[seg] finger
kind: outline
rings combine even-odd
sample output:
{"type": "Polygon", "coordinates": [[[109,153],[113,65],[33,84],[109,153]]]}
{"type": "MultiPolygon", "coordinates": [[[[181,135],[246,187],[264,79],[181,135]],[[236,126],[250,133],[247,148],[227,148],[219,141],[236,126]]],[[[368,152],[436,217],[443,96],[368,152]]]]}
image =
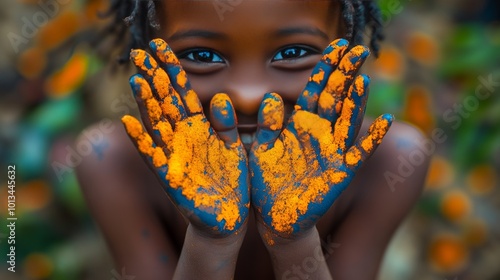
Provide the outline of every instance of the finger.
{"type": "Polygon", "coordinates": [[[170,125],[167,120],[163,117],[161,108],[159,103],[153,95],[149,85],[142,75],[136,74],[129,79],[130,84],[140,111],[141,117],[148,132],[152,137],[157,146],[164,147],[168,143],[169,143],[172,136],[172,130],[170,125]]]}
{"type": "Polygon", "coordinates": [[[284,118],[284,106],[282,98],[278,94],[274,93],[266,93],[264,96],[259,109],[258,118],[258,128],[256,136],[257,145],[267,144],[268,143],[273,143],[277,138],[281,132],[283,126],[284,118]]]}
{"type": "Polygon", "coordinates": [[[152,139],[148,133],[144,129],[140,122],[135,118],[129,115],[125,115],[121,120],[125,127],[127,133],[136,147],[139,151],[154,167],[159,168],[166,168],[167,164],[167,158],[165,154],[162,149],[158,147],[154,144],[152,139]]]}
{"type": "Polygon", "coordinates": [[[342,110],[340,116],[336,122],[334,128],[334,143],[338,152],[342,153],[352,145],[360,128],[365,109],[369,79],[366,75],[361,75],[356,78],[356,81],[352,84],[346,97],[343,102],[342,110]]]}
{"type": "Polygon", "coordinates": [[[228,95],[223,93],[217,93],[212,99],[210,105],[210,122],[221,140],[222,140],[228,148],[241,143],[239,137],[237,129],[237,121],[235,112],[231,101],[228,95]]]}
{"type": "Polygon", "coordinates": [[[348,167],[355,171],[361,166],[363,162],[371,156],[379,145],[389,129],[394,119],[393,115],[387,114],[378,117],[371,125],[368,130],[366,134],[357,141],[357,143],[348,150],[345,156],[345,161],[348,167]]]}
{"type": "Polygon", "coordinates": [[[179,94],[185,105],[188,114],[191,115],[204,112],[203,111],[202,107],[197,95],[192,89],[186,73],[183,69],[179,61],[171,49],[165,41],[161,39],[155,39],[150,42],[150,47],[158,58],[163,69],[165,69],[169,77],[173,87],[179,94]]]}
{"type": "Polygon", "coordinates": [[[332,42],[324,51],[321,59],[315,67],[304,90],[297,100],[297,104],[300,109],[315,113],[316,113],[317,107],[318,96],[325,86],[332,71],[337,67],[349,44],[347,40],[343,39],[339,39],[332,42]]]}
{"type": "Polygon", "coordinates": [[[139,49],[131,51],[130,57],[139,70],[139,71],[149,83],[153,92],[157,95],[163,112],[171,122],[172,125],[181,120],[187,117],[186,111],[179,95],[171,86],[170,80],[164,70],[160,68],[154,58],[146,52],[139,49]]]}
{"type": "Polygon", "coordinates": [[[359,45],[351,49],[342,59],[337,69],[329,76],[328,81],[322,92],[320,94],[318,102],[318,114],[323,118],[335,123],[341,111],[343,105],[343,101],[357,72],[369,55],[369,51],[368,48],[359,45]]]}

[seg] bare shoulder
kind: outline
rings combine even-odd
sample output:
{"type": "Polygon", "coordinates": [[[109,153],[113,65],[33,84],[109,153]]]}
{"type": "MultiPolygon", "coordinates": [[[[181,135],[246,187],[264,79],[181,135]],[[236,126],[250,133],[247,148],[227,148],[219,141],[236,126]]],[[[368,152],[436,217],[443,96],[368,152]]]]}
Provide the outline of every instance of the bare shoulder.
{"type": "Polygon", "coordinates": [[[91,151],[86,155],[82,157],[81,162],[75,169],[82,189],[88,201],[92,203],[101,197],[109,195],[119,201],[121,197],[129,196],[135,193],[137,198],[142,197],[143,200],[150,201],[149,205],[161,205],[166,198],[162,192],[161,187],[153,174],[141,157],[126,133],[124,128],[120,121],[105,119],[91,125],[82,131],[75,142],[75,151],[80,146],[89,146],[91,151]]]}
{"type": "MultiPolygon", "coordinates": [[[[424,184],[430,157],[433,151],[432,143],[415,127],[401,122],[394,122],[381,144],[372,156],[365,163],[359,171],[351,184],[335,203],[329,220],[331,224],[331,230],[323,233],[324,237],[328,236],[336,243],[340,245],[329,262],[335,278],[340,279],[372,279],[376,278],[379,265],[390,239],[403,220],[413,208],[421,194],[424,184]],[[361,270],[344,269],[344,267],[352,267],[356,264],[367,269],[361,270]]],[[[371,121],[367,119],[360,133],[364,133],[371,121]]]]}
{"type": "MultiPolygon", "coordinates": [[[[117,267],[126,267],[128,272],[142,279],[163,279],[168,278],[172,275],[175,268],[178,251],[177,245],[183,236],[182,230],[175,232],[168,231],[164,223],[165,219],[176,225],[184,224],[172,208],[160,185],[154,175],[149,169],[128,137],[121,123],[117,121],[104,120],[90,126],[81,132],[74,145],[76,150],[84,146],[90,146],[90,151],[82,159],[80,164],[75,168],[79,182],[90,212],[107,242],[110,251],[115,261],[117,267]]],[[[182,228],[180,225],[172,228],[182,228]]]]}
{"type": "Polygon", "coordinates": [[[430,158],[435,149],[435,143],[429,139],[417,128],[409,124],[395,121],[380,145],[371,158],[367,160],[358,173],[352,185],[357,206],[368,211],[373,207],[379,209],[386,208],[388,212],[385,219],[392,218],[396,221],[401,220],[411,209],[420,196],[424,185],[430,158]]]}
{"type": "Polygon", "coordinates": [[[88,199],[93,200],[94,196],[100,196],[104,195],[108,192],[113,193],[115,197],[120,194],[119,190],[126,188],[135,186],[135,184],[130,184],[120,185],[118,182],[129,175],[145,170],[141,163],[141,159],[125,132],[121,123],[105,119],[86,127],[79,135],[74,144],[74,150],[78,151],[84,147],[88,147],[90,151],[82,155],[80,163],[75,168],[82,190],[88,199]]]}
{"type": "Polygon", "coordinates": [[[435,149],[435,143],[429,139],[417,128],[407,123],[401,122],[394,122],[386,136],[377,150],[373,155],[366,163],[361,172],[369,177],[374,178],[378,184],[383,186],[392,192],[400,191],[405,193],[410,196],[419,196],[423,187],[430,159],[435,149]]]}

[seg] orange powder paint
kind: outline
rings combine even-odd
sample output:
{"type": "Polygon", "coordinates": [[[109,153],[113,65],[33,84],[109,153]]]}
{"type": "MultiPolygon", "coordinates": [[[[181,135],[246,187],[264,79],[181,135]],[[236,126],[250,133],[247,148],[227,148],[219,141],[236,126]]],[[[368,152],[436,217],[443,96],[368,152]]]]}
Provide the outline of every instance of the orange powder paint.
{"type": "Polygon", "coordinates": [[[325,54],[322,60],[329,60],[334,64],[339,61],[342,57],[344,53],[348,46],[336,47],[338,40],[336,40],[329,45],[334,47],[334,48],[332,52],[325,54]]]}
{"type": "Polygon", "coordinates": [[[325,92],[321,94],[319,98],[318,103],[319,108],[323,109],[324,110],[328,110],[333,107],[335,103],[335,99],[332,94],[328,93],[329,92],[325,92]]]}
{"type": "Polygon", "coordinates": [[[345,158],[347,164],[351,166],[357,165],[361,159],[361,154],[358,148],[354,147],[348,151],[345,158]]]}
{"type": "Polygon", "coordinates": [[[199,113],[201,113],[203,110],[198,98],[197,94],[192,90],[190,90],[186,93],[185,100],[186,106],[187,106],[190,112],[194,114],[199,113]]]}
{"type": "Polygon", "coordinates": [[[157,52],[156,50],[157,55],[162,61],[163,62],[169,64],[179,65],[180,63],[173,52],[171,50],[167,50],[168,46],[166,42],[163,40],[158,38],[152,40],[156,46],[157,52]]]}
{"type": "Polygon", "coordinates": [[[343,106],[340,117],[335,124],[334,131],[335,134],[334,149],[337,150],[339,149],[344,150],[346,149],[345,144],[346,139],[349,137],[349,128],[351,125],[351,117],[355,106],[354,102],[350,97],[344,100],[343,106]]]}
{"type": "MultiPolygon", "coordinates": [[[[341,60],[337,70],[333,72],[330,76],[327,84],[324,90],[331,93],[338,93],[338,94],[342,93],[345,87],[346,82],[348,78],[351,78],[348,73],[352,73],[356,69],[356,65],[351,62],[351,57],[361,56],[365,49],[364,47],[358,46],[352,49],[348,55],[347,55],[341,60]]],[[[332,54],[335,57],[330,59],[338,59],[333,61],[338,61],[339,58],[332,54]]]]}
{"type": "MultiPolygon", "coordinates": [[[[289,130],[283,130],[281,138],[276,141],[271,149],[258,149],[255,153],[261,167],[264,180],[269,189],[269,193],[276,199],[269,213],[272,219],[272,226],[277,232],[289,233],[293,230],[292,225],[296,223],[299,217],[307,212],[310,203],[322,201],[322,197],[330,190],[330,185],[341,182],[348,174],[333,169],[322,170],[311,146],[303,145],[308,141],[300,141],[289,130]],[[300,182],[300,187],[293,186],[294,182],[300,182]]],[[[300,138],[306,140],[308,136],[316,139],[319,143],[322,156],[329,158],[337,153],[332,148],[333,139],[330,122],[314,114],[304,111],[298,111],[293,115],[291,120],[300,138]]]]}
{"type": "Polygon", "coordinates": [[[150,120],[153,124],[154,123],[160,120],[162,112],[161,108],[157,100],[155,99],[149,99],[147,100],[146,101],[146,106],[150,120]]]}
{"type": "Polygon", "coordinates": [[[151,90],[147,81],[141,78],[134,78],[134,83],[140,87],[138,94],[143,101],[147,109],[150,122],[154,124],[160,120],[162,114],[162,110],[159,103],[153,96],[151,90]]]}
{"type": "Polygon", "coordinates": [[[158,93],[159,97],[163,99],[169,96],[175,92],[172,87],[170,81],[169,77],[163,69],[159,68],[158,63],[148,53],[143,50],[135,49],[130,52],[130,57],[133,62],[139,69],[143,71],[152,78],[152,84],[154,88],[158,93]],[[150,67],[147,66],[146,61],[148,59],[150,67]]]}
{"type": "Polygon", "coordinates": [[[141,78],[135,77],[134,79],[134,83],[139,85],[140,89],[140,96],[143,100],[147,100],[148,99],[153,98],[153,97],[150,86],[149,85],[146,80],[141,78]]]}
{"type": "Polygon", "coordinates": [[[355,80],[355,86],[357,93],[358,96],[360,96],[364,95],[365,91],[364,84],[364,78],[360,76],[358,76],[355,80]]]}
{"type": "MultiPolygon", "coordinates": [[[[162,112],[172,120],[176,122],[181,120],[181,114],[178,107],[180,105],[175,105],[172,96],[167,96],[161,105],[162,112]]],[[[179,100],[180,102],[180,99],[176,99],[179,100]]]]}
{"type": "Polygon", "coordinates": [[[163,121],[159,121],[154,127],[154,129],[158,130],[162,139],[163,143],[169,143],[170,139],[171,140],[173,133],[171,125],[167,122],[163,121]]]}
{"type": "Polygon", "coordinates": [[[154,166],[159,167],[163,166],[167,163],[167,159],[161,148],[153,146],[153,142],[150,136],[144,130],[140,122],[135,118],[129,115],[125,115],[122,119],[122,122],[125,126],[127,132],[130,137],[133,138],[135,143],[139,150],[142,154],[151,158],[154,166]]]}
{"type": "Polygon", "coordinates": [[[177,78],[177,82],[180,87],[185,88],[187,81],[187,76],[185,71],[180,71],[177,75],[176,80],[177,78]]]}
{"type": "Polygon", "coordinates": [[[363,150],[367,153],[369,153],[373,150],[374,146],[374,140],[375,142],[376,144],[380,144],[382,140],[383,137],[387,131],[389,127],[389,122],[386,120],[382,118],[377,118],[374,123],[370,126],[369,131],[369,136],[363,139],[361,143],[361,146],[363,150]]]}
{"type": "Polygon", "coordinates": [[[319,84],[324,78],[324,74],[325,74],[323,70],[321,68],[320,71],[312,76],[311,78],[310,76],[310,81],[313,81],[319,84]]]}
{"type": "Polygon", "coordinates": [[[265,104],[263,110],[263,116],[265,116],[263,122],[264,126],[269,128],[274,131],[282,128],[284,116],[284,108],[283,103],[277,94],[272,93],[275,98],[267,98],[264,102],[265,104]]]}
{"type": "Polygon", "coordinates": [[[241,219],[238,205],[240,198],[235,190],[239,187],[238,180],[241,172],[238,165],[243,160],[236,151],[227,149],[222,141],[218,139],[216,135],[209,135],[209,123],[204,121],[204,115],[195,115],[176,124],[175,132],[170,143],[171,151],[169,162],[169,171],[166,178],[170,183],[170,187],[182,189],[182,194],[188,199],[194,202],[194,206],[205,211],[215,213],[217,221],[225,221],[225,229],[233,230],[237,222],[241,219]]]}
{"type": "Polygon", "coordinates": [[[266,245],[273,246],[275,243],[275,241],[274,241],[272,233],[271,233],[267,231],[266,231],[263,236],[264,237],[264,241],[268,244],[266,245]]]}
{"type": "Polygon", "coordinates": [[[217,94],[211,101],[211,102],[210,106],[215,109],[219,112],[225,117],[227,117],[229,114],[228,108],[226,104],[227,104],[228,100],[230,103],[230,101],[227,95],[219,94],[217,94]]]}

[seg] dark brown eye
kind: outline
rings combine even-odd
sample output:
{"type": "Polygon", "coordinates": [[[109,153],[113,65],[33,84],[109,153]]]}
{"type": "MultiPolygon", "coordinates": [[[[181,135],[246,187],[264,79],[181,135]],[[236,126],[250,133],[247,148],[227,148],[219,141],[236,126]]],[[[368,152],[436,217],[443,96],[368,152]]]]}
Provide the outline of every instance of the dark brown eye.
{"type": "Polygon", "coordinates": [[[224,60],[219,55],[214,52],[210,50],[205,50],[202,49],[198,50],[191,50],[182,52],[179,56],[180,59],[186,59],[194,62],[201,63],[224,63],[224,60]]]}
{"type": "Polygon", "coordinates": [[[317,52],[309,48],[303,47],[295,46],[293,47],[288,47],[281,50],[277,52],[275,56],[273,57],[272,62],[290,59],[296,59],[304,57],[312,54],[316,54],[317,52]]]}

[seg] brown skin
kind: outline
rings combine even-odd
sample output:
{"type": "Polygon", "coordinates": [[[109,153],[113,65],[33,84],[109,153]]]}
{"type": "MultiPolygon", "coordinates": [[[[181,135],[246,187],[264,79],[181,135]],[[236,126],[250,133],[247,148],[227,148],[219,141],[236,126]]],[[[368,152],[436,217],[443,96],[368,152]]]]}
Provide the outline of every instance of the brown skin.
{"type": "MultiPolygon", "coordinates": [[[[288,279],[305,279],[304,259],[315,256],[320,240],[334,242],[324,254],[326,261],[310,274],[315,279],[375,279],[386,247],[393,233],[419,197],[428,165],[428,159],[392,193],[384,177],[386,170],[398,174],[399,155],[407,158],[409,153],[418,148],[415,143],[424,139],[420,132],[406,124],[394,123],[378,150],[365,164],[351,184],[319,222],[315,231],[299,240],[278,242],[275,246],[265,246],[251,214],[246,233],[223,239],[209,238],[189,227],[161,189],[160,185],[140,157],[120,125],[107,138],[110,148],[101,161],[94,155],[87,156],[77,171],[88,204],[110,247],[118,268],[125,267],[127,272],[141,279],[171,279],[175,270],[177,279],[230,279],[233,275],[237,279],[281,279],[286,272],[288,279]],[[402,141],[409,143],[402,148],[397,148],[402,141]]],[[[230,11],[224,12],[222,22],[211,1],[165,1],[162,36],[181,59],[181,63],[188,74],[193,88],[206,108],[211,97],[218,92],[226,92],[232,100],[238,117],[240,133],[252,133],[256,128],[257,111],[264,92],[279,92],[290,112],[327,43],[340,36],[339,10],[327,1],[244,1],[230,11]],[[194,48],[207,48],[219,54],[224,63],[195,63],[186,51],[194,48]],[[312,52],[294,60],[272,61],[279,51],[289,46],[309,46],[312,52]],[[222,36],[177,36],[188,30],[200,30],[214,32],[222,36]],[[285,29],[299,31],[280,36],[275,34],[285,29]]]]}

